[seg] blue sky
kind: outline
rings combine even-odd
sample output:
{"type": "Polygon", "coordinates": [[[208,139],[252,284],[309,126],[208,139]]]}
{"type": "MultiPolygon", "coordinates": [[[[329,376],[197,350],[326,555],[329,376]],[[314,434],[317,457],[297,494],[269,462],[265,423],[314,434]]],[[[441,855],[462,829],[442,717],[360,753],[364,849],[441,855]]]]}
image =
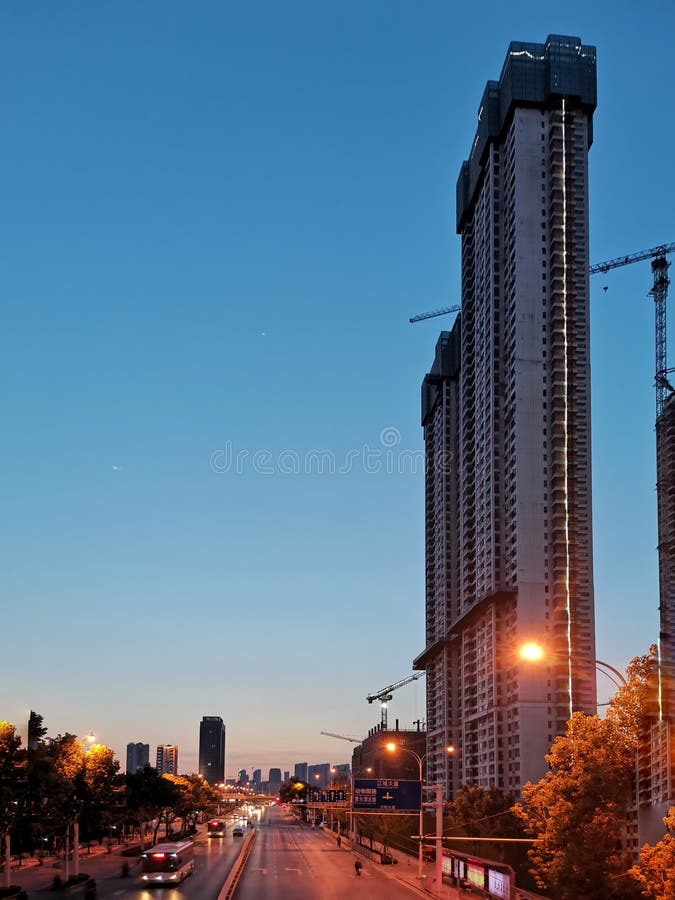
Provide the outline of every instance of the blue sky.
{"type": "MultiPolygon", "coordinates": [[[[3,651],[0,663],[0,716],[21,722],[31,707],[44,714],[50,733],[94,731],[120,753],[128,740],[179,744],[182,769],[194,769],[200,716],[222,714],[228,729],[227,770],[349,759],[350,745],[320,736],[321,729],[359,736],[379,718],[364,696],[406,675],[423,645],[423,488],[421,471],[397,471],[401,452],[420,453],[419,387],[443,319],[411,327],[409,314],[458,301],[460,242],[454,232],[454,181],[469,150],[485,80],[498,77],[509,40],[543,41],[549,33],[575,34],[598,48],[598,102],[590,161],[592,262],[675,240],[672,107],[674,8],[662,2],[570,2],[550,13],[541,3],[332,1],[52,3],[47,1],[0,6],[2,108],[6,127],[1,174],[0,258],[4,312],[0,332],[3,419],[0,557],[3,651]],[[313,451],[331,453],[337,471],[319,473],[313,451]],[[223,472],[229,450],[240,463],[223,472]]],[[[656,639],[658,630],[654,442],[653,323],[648,262],[593,278],[592,325],[595,574],[598,657],[620,667],[656,639]]],[[[424,716],[424,681],[399,690],[389,712],[405,725],[424,716]]]]}

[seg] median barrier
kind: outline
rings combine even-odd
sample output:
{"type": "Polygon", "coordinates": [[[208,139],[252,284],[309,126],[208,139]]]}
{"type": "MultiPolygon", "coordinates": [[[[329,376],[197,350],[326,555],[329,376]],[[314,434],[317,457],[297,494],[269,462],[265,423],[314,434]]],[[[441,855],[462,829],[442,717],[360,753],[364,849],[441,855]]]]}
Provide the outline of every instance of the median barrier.
{"type": "Polygon", "coordinates": [[[217,900],[230,900],[233,896],[239,881],[244,872],[247,860],[253,848],[253,844],[257,836],[257,831],[253,828],[245,837],[239,854],[228,876],[219,893],[217,900]]]}

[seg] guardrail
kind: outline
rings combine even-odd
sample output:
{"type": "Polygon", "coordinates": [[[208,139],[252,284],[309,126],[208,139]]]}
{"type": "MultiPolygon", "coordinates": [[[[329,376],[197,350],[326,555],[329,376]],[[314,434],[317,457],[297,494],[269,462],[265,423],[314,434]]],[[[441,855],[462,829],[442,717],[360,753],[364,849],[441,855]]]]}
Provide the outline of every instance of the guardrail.
{"type": "Polygon", "coordinates": [[[246,863],[251,852],[257,836],[257,829],[253,829],[245,838],[240,852],[218,896],[217,900],[230,900],[233,896],[239,881],[243,874],[245,869],[246,863]]]}

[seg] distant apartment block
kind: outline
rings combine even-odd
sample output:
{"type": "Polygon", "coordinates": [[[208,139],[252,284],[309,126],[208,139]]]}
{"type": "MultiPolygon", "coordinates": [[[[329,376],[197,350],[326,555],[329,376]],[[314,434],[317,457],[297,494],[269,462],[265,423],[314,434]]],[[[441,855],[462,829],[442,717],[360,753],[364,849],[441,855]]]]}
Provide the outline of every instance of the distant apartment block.
{"type": "Polygon", "coordinates": [[[331,781],[336,784],[346,784],[349,782],[351,775],[351,768],[349,763],[342,764],[337,764],[331,768],[331,781]]]}
{"type": "Polygon", "coordinates": [[[323,763],[325,764],[310,765],[308,768],[308,784],[312,787],[324,788],[328,785],[331,776],[330,769],[330,763],[323,763]]]}
{"type": "Polygon", "coordinates": [[[157,745],[156,766],[159,774],[167,774],[178,775],[178,747],[170,744],[157,745]]]}
{"type": "Polygon", "coordinates": [[[307,783],[308,777],[308,762],[300,762],[295,764],[294,770],[294,774],[295,778],[303,781],[307,783]]]}
{"type": "Polygon", "coordinates": [[[136,743],[128,743],[126,749],[126,773],[133,773],[149,764],[149,757],[150,749],[149,744],[138,742],[136,743]]]}

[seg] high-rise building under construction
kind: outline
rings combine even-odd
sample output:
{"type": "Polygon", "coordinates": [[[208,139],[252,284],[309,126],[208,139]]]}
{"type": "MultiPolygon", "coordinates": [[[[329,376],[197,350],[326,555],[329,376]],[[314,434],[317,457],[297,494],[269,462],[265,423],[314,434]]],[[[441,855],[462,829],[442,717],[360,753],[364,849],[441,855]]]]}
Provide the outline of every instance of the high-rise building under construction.
{"type": "Polygon", "coordinates": [[[498,787],[518,794],[524,782],[543,776],[551,741],[563,730],[572,710],[596,712],[594,609],[592,571],[587,153],[592,141],[592,117],[596,104],[596,50],[573,37],[549,36],[544,44],[511,42],[499,81],[488,81],[479,109],[476,136],[457,184],[457,230],[462,240],[461,312],[451,332],[441,333],[433,366],[422,385],[422,416],[426,453],[426,647],[414,664],[427,672],[427,780],[446,784],[449,794],[463,782],[498,787]],[[536,664],[523,662],[517,650],[530,640],[544,648],[545,658],[536,664]]]}

